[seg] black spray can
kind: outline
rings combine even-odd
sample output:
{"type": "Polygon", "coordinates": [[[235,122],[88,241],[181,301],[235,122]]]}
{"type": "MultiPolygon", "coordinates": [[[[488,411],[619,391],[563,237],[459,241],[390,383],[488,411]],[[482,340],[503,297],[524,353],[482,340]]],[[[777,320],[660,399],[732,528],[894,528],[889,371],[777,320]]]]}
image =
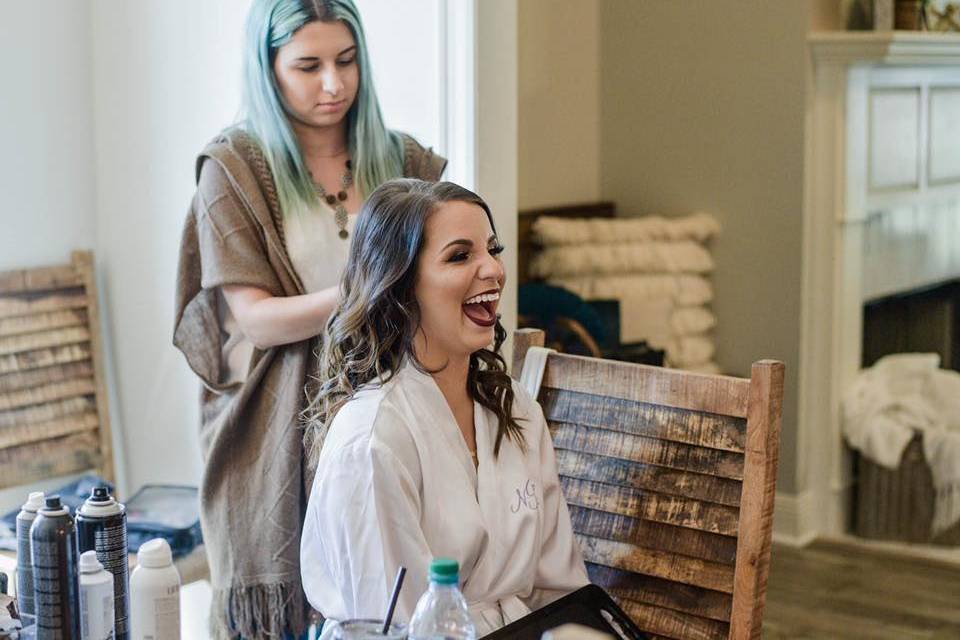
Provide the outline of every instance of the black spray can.
{"type": "Polygon", "coordinates": [[[129,640],[129,573],[127,539],[127,527],[125,507],[113,498],[106,487],[95,487],[91,495],[80,508],[76,519],[79,553],[94,550],[98,560],[114,578],[114,609],[115,621],[114,628],[116,640],[129,640]]]}
{"type": "Polygon", "coordinates": [[[44,504],[44,494],[40,492],[31,492],[26,502],[17,516],[16,521],[17,549],[17,594],[18,606],[21,614],[35,615],[35,608],[33,578],[30,547],[30,530],[39,510],[44,504]]]}
{"type": "Polygon", "coordinates": [[[61,504],[59,495],[46,496],[44,507],[40,509],[31,529],[31,547],[37,627],[36,638],[40,640],[80,640],[79,627],[79,613],[77,547],[75,525],[67,507],[61,504]]]}

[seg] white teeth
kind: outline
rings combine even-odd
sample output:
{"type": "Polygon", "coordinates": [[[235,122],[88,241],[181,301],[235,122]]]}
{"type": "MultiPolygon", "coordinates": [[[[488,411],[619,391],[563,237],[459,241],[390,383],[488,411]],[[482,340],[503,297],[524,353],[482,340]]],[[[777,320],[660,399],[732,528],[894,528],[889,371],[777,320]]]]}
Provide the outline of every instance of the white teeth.
{"type": "Polygon", "coordinates": [[[483,302],[499,300],[500,295],[497,291],[497,293],[486,294],[482,294],[474,297],[467,300],[464,304],[473,304],[483,302]]]}

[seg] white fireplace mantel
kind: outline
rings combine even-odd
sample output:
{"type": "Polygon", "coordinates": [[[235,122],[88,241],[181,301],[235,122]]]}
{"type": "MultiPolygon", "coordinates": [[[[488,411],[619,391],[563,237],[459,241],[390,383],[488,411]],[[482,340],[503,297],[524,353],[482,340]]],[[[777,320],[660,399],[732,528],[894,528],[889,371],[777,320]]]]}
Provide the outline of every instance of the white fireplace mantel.
{"type": "MultiPolygon", "coordinates": [[[[820,32],[808,36],[804,180],[803,267],[799,384],[798,481],[800,489],[788,537],[802,541],[821,535],[844,534],[852,475],[842,442],[840,415],[842,394],[859,371],[862,355],[863,301],[875,283],[864,279],[865,243],[878,212],[915,207],[925,215],[932,205],[954,197],[960,203],[960,35],[905,32],[820,32]]],[[[945,220],[960,231],[960,215],[954,215],[950,204],[945,220]]]]}
{"type": "Polygon", "coordinates": [[[815,62],[851,65],[861,64],[906,65],[960,65],[960,34],[901,31],[864,32],[838,31],[812,32],[808,38],[809,50],[815,62]]]}

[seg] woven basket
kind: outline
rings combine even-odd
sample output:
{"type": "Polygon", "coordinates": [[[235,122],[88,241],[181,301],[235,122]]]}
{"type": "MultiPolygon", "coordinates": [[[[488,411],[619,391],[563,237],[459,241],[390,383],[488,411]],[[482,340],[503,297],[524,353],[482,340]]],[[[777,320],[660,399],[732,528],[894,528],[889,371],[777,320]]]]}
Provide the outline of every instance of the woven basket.
{"type": "Polygon", "coordinates": [[[898,469],[890,470],[869,460],[863,456],[858,457],[859,476],[855,502],[854,531],[859,536],[870,539],[934,544],[960,547],[960,523],[933,537],[931,527],[933,517],[935,496],[930,468],[924,456],[922,436],[917,433],[905,450],[898,469]]]}

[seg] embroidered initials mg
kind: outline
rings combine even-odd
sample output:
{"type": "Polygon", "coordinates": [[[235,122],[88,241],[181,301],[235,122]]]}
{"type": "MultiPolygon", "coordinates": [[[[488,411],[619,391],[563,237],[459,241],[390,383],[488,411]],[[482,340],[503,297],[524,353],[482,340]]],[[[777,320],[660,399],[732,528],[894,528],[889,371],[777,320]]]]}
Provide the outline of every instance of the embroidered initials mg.
{"type": "Polygon", "coordinates": [[[518,513],[523,508],[531,510],[538,510],[540,505],[539,500],[536,495],[536,485],[532,480],[528,479],[522,488],[515,489],[516,501],[511,507],[511,513],[518,513]]]}

